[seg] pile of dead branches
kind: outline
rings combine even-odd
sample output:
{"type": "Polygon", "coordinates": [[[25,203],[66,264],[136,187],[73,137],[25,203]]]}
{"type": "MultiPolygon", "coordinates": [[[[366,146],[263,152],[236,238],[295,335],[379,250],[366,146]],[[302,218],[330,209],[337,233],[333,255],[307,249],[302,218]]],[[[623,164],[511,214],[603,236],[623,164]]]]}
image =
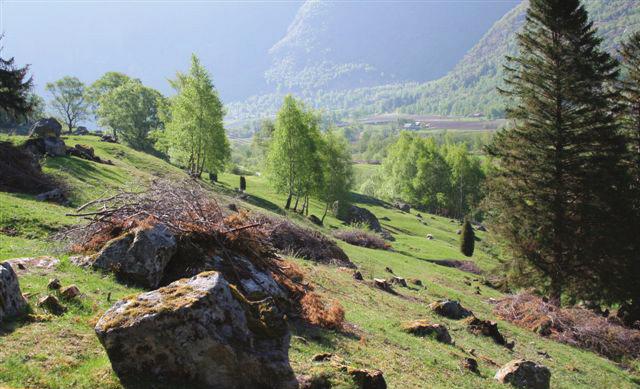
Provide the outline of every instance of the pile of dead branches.
{"type": "Polygon", "coordinates": [[[590,310],[578,307],[562,308],[545,301],[541,298],[530,294],[521,294],[507,297],[498,301],[494,310],[498,316],[519,326],[533,330],[560,342],[596,352],[613,360],[619,360],[625,358],[640,358],[640,331],[624,327],[590,310]]]}
{"type": "Polygon", "coordinates": [[[113,195],[99,198],[83,205],[70,215],[85,219],[87,223],[66,231],[64,236],[72,241],[72,250],[81,253],[97,252],[109,241],[136,228],[162,224],[168,227],[178,241],[178,249],[168,265],[172,278],[165,280],[170,282],[178,278],[195,275],[186,273],[198,268],[203,257],[217,256],[223,259],[223,265],[215,270],[221,271],[229,282],[237,285],[239,280],[252,277],[252,267],[238,257],[246,258],[255,268],[270,273],[276,282],[289,292],[286,312],[303,318],[312,324],[336,328],[344,316],[337,315],[341,309],[335,304],[320,304],[315,300],[313,315],[309,315],[308,295],[314,288],[304,281],[303,272],[294,264],[277,256],[268,234],[277,226],[287,225],[294,228],[292,223],[246,212],[225,212],[216,199],[206,190],[193,181],[178,184],[159,181],[153,183],[148,190],[141,192],[120,191],[113,195]],[[332,320],[319,320],[326,317],[332,320]]]}

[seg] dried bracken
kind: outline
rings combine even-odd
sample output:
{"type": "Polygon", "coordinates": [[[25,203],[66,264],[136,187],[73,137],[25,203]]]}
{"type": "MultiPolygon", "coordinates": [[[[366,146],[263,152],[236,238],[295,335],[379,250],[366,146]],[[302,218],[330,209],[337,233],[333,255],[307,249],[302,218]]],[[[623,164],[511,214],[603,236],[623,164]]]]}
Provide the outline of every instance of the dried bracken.
{"type": "Polygon", "coordinates": [[[498,316],[519,326],[533,330],[544,336],[547,336],[560,342],[596,352],[611,359],[618,360],[625,357],[634,358],[640,357],[640,331],[627,328],[611,322],[604,317],[584,308],[560,308],[550,303],[545,302],[542,298],[529,294],[521,294],[507,297],[497,302],[495,311],[498,316]]]}
{"type": "Polygon", "coordinates": [[[318,294],[312,292],[307,294],[300,300],[303,316],[309,323],[323,327],[338,330],[342,329],[344,322],[345,314],[344,310],[338,301],[334,301],[329,305],[325,304],[318,294]]]}

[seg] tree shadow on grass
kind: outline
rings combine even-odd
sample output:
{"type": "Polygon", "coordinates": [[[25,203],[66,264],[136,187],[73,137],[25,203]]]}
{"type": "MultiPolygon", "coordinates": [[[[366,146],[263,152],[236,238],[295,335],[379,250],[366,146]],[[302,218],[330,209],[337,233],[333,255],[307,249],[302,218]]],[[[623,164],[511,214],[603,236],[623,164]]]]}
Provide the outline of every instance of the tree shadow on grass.
{"type": "Polygon", "coordinates": [[[384,208],[392,208],[391,204],[384,201],[371,196],[364,195],[359,193],[352,192],[350,193],[352,202],[356,203],[369,205],[374,206],[380,206],[384,208]]]}
{"type": "Polygon", "coordinates": [[[263,208],[281,215],[285,214],[284,210],[281,207],[274,203],[261,197],[259,197],[252,195],[247,195],[247,198],[243,199],[247,202],[258,207],[263,208]]]}
{"type": "Polygon", "coordinates": [[[304,343],[314,343],[325,348],[333,348],[339,339],[347,339],[359,341],[361,337],[351,329],[347,322],[342,330],[332,330],[309,324],[300,320],[291,321],[290,329],[293,337],[296,337],[304,343]]]}
{"type": "Polygon", "coordinates": [[[28,305],[26,311],[20,316],[6,319],[0,323],[0,339],[5,336],[9,335],[17,330],[34,322],[32,314],[34,313],[30,305],[28,305]]]}

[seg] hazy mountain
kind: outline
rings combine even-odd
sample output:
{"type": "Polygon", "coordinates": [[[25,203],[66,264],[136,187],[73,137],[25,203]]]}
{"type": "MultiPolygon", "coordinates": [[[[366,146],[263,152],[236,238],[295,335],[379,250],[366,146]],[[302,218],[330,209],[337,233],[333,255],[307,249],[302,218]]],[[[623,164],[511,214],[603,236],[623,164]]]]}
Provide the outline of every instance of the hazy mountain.
{"type": "Polygon", "coordinates": [[[269,51],[273,64],[266,74],[268,82],[281,90],[306,91],[331,90],[375,85],[401,81],[428,81],[442,76],[447,73],[478,40],[495,21],[516,4],[517,0],[503,1],[469,2],[344,2],[310,0],[303,4],[284,36],[269,51]]]}
{"type": "MultiPolygon", "coordinates": [[[[299,94],[313,105],[339,117],[399,111],[406,113],[460,115],[467,115],[478,112],[492,116],[500,116],[504,105],[495,89],[502,80],[502,68],[507,54],[515,54],[517,50],[516,34],[523,24],[528,3],[525,1],[518,4],[495,23],[464,56],[450,72],[440,79],[424,83],[416,82],[394,83],[372,87],[357,88],[348,90],[324,92],[305,92],[299,94]]],[[[614,54],[621,41],[634,32],[640,30],[640,3],[636,0],[585,0],[584,2],[603,40],[604,47],[614,54]]],[[[275,112],[281,101],[282,94],[270,94],[251,98],[248,104],[233,104],[230,111],[231,117],[238,118],[252,117],[261,114],[275,112]]],[[[426,52],[423,46],[417,46],[414,50],[426,52]]]]}
{"type": "Polygon", "coordinates": [[[264,72],[270,65],[269,48],[286,33],[287,28],[301,4],[300,0],[268,2],[191,1],[2,1],[0,5],[1,28],[4,35],[2,57],[13,56],[19,64],[30,64],[38,92],[42,94],[45,84],[67,75],[78,76],[83,82],[91,82],[107,71],[124,72],[165,93],[172,93],[166,79],[175,77],[175,71],[188,69],[191,53],[196,53],[211,72],[215,83],[225,101],[244,99],[250,95],[271,92],[264,79],[264,72]]]}

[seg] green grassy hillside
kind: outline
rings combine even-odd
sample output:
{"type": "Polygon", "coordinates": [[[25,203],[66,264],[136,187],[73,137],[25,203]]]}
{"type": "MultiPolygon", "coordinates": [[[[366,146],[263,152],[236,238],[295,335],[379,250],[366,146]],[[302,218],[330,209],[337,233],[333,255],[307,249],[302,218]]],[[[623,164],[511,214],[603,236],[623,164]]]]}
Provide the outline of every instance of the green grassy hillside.
{"type": "MultiPolygon", "coordinates": [[[[431,301],[444,298],[457,299],[480,318],[495,320],[489,298],[501,298],[502,293],[484,286],[481,277],[428,262],[435,259],[463,259],[457,247],[457,222],[425,214],[418,218],[415,211],[403,213],[378,200],[354,194],[355,203],[373,211],[395,238],[392,251],[366,249],[338,242],[367,279],[388,277],[384,267],[390,267],[397,276],[421,279],[425,287],[396,288],[397,296],[373,288],[366,282],[356,282],[347,270],[294,258],[322,296],[340,301],[346,311],[347,333],[322,330],[294,329],[290,354],[296,374],[325,372],[334,375],[335,387],[349,388],[351,384],[328,363],[311,362],[311,357],[318,352],[331,352],[353,366],[382,369],[390,388],[501,388],[492,378],[499,365],[520,357],[538,361],[551,368],[553,388],[633,388],[640,384],[637,360],[625,369],[595,354],[557,343],[497,319],[499,328],[508,339],[517,342],[512,352],[488,339],[468,333],[461,322],[435,316],[427,307],[431,301]],[[422,318],[447,325],[455,342],[455,346],[442,344],[428,338],[417,338],[401,331],[400,326],[404,321],[422,318]],[[459,367],[462,358],[468,356],[472,348],[479,363],[480,374],[469,373],[459,367]],[[432,234],[435,239],[427,241],[426,234],[432,234]]],[[[49,278],[58,277],[64,285],[75,283],[84,294],[80,302],[72,305],[67,313],[58,317],[36,316],[35,321],[4,324],[0,336],[0,386],[47,388],[120,388],[106,355],[92,331],[98,317],[119,298],[139,291],[119,284],[111,277],[72,266],[63,247],[47,239],[52,232],[78,221],[65,215],[78,205],[100,195],[122,189],[139,188],[157,177],[172,179],[187,178],[184,173],[162,161],[120,145],[101,143],[90,137],[70,137],[66,144],[81,143],[91,145],[100,157],[113,160],[114,166],[97,164],[72,157],[45,160],[45,171],[64,181],[72,198],[72,208],[34,201],[34,196],[0,193],[0,259],[40,255],[54,255],[62,261],[51,269],[31,267],[19,271],[21,286],[36,314],[44,314],[36,305],[37,299],[47,293],[46,286],[49,278]]],[[[272,191],[264,177],[247,177],[247,202],[229,198],[238,184],[239,176],[224,173],[219,184],[211,186],[219,195],[244,207],[282,215],[284,198],[272,191]]],[[[478,232],[479,240],[473,260],[487,275],[498,270],[499,260],[493,253],[489,233],[478,232]]],[[[323,228],[313,226],[299,215],[290,213],[293,220],[329,234],[334,229],[344,228],[341,222],[329,215],[323,228]]],[[[312,202],[311,213],[321,216],[324,204],[312,202]]]]}

